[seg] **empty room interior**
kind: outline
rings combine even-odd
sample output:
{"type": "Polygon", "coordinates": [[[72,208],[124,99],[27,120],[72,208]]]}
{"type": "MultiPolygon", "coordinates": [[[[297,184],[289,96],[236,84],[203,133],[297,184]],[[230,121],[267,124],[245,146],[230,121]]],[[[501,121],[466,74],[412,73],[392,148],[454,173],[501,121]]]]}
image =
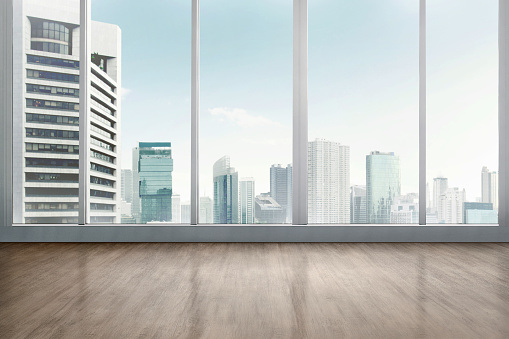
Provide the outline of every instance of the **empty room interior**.
{"type": "Polygon", "coordinates": [[[0,0],[0,338],[509,338],[509,0],[269,0],[247,1],[219,0],[0,0]]]}

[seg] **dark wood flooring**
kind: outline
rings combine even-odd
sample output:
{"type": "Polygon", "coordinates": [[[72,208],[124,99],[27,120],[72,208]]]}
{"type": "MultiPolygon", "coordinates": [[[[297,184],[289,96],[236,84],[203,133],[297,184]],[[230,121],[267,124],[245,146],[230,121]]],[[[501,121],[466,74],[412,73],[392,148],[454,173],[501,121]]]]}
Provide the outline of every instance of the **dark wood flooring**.
{"type": "Polygon", "coordinates": [[[509,244],[162,244],[0,244],[0,338],[299,338],[509,338],[509,244]]]}

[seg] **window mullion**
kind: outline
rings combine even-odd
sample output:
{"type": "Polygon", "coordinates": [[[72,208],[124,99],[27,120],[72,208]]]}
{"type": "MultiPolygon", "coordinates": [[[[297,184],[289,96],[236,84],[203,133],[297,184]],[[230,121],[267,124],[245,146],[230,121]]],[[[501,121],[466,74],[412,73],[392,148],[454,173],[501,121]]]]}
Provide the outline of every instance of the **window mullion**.
{"type": "Polygon", "coordinates": [[[296,225],[306,225],[308,221],[308,210],[307,155],[308,133],[308,64],[307,60],[308,56],[308,11],[307,0],[294,0],[293,5],[293,172],[292,176],[293,194],[293,200],[292,223],[296,225]]]}
{"type": "Polygon", "coordinates": [[[509,108],[509,101],[507,97],[507,84],[509,81],[509,70],[507,64],[509,53],[509,34],[506,33],[509,28],[509,4],[504,0],[500,0],[499,3],[499,176],[498,174],[499,182],[499,212],[498,210],[499,225],[507,227],[509,219],[508,192],[509,187],[508,184],[509,158],[509,151],[507,133],[509,129],[509,119],[507,119],[509,108]]]}
{"type": "Polygon", "coordinates": [[[90,221],[88,213],[89,208],[88,203],[88,198],[89,194],[88,189],[89,185],[88,180],[89,166],[89,118],[88,120],[89,112],[90,80],[91,44],[90,38],[91,32],[91,0],[80,0],[80,59],[79,82],[80,87],[79,124],[79,144],[80,148],[79,157],[79,210],[78,223],[83,226],[90,221]]]}
{"type": "Polygon", "coordinates": [[[420,0],[419,19],[419,225],[426,225],[426,144],[426,0],[420,0]]]}
{"type": "Polygon", "coordinates": [[[191,206],[190,217],[191,225],[197,225],[199,222],[199,0],[192,0],[192,49],[191,72],[191,156],[191,206]]]}

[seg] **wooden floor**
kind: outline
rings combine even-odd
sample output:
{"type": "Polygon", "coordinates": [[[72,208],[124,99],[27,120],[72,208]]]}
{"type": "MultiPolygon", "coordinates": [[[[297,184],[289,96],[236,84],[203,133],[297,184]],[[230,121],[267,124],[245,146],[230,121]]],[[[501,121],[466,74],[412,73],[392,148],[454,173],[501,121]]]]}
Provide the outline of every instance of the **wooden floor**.
{"type": "Polygon", "coordinates": [[[0,244],[0,338],[298,338],[509,338],[509,244],[0,244]]]}

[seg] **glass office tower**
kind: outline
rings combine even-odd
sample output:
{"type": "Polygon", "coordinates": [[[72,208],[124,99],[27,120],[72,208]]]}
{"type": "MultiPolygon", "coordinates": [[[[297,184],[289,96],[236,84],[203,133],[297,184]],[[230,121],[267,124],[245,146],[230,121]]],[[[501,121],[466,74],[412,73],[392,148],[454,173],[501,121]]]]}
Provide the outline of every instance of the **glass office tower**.
{"type": "Polygon", "coordinates": [[[141,205],[141,223],[154,222],[172,222],[172,181],[173,161],[171,151],[171,143],[167,142],[140,142],[138,149],[138,176],[139,194],[141,205]]]}
{"type": "Polygon", "coordinates": [[[216,224],[235,224],[239,223],[239,212],[238,208],[239,204],[239,199],[238,195],[239,191],[238,174],[234,168],[230,167],[230,159],[228,156],[224,156],[215,163],[213,167],[214,207],[213,217],[216,224]]]}
{"type": "Polygon", "coordinates": [[[390,223],[390,218],[391,206],[397,197],[399,197],[401,192],[400,166],[399,157],[392,152],[384,153],[377,151],[372,151],[366,158],[367,210],[367,223],[378,224],[390,223]]]}

